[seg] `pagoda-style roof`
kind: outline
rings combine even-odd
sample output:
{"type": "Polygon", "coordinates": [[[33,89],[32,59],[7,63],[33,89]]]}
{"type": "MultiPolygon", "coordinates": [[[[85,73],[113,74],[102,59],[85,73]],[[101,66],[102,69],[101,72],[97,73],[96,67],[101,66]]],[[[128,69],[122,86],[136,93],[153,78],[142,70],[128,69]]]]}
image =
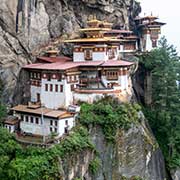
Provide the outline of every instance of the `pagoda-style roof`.
{"type": "Polygon", "coordinates": [[[138,16],[134,19],[136,21],[143,20],[141,21],[146,20],[153,20],[160,19],[156,16],[151,15],[147,16],[142,17],[138,16]]]}
{"type": "Polygon", "coordinates": [[[102,38],[86,38],[78,39],[66,40],[63,42],[72,43],[77,43],[92,42],[120,42],[121,40],[117,38],[111,38],[106,37],[102,38]]]}
{"type": "Polygon", "coordinates": [[[23,113],[35,114],[36,115],[41,116],[43,112],[43,116],[47,117],[56,118],[62,119],[63,118],[69,117],[73,117],[74,115],[66,111],[62,110],[55,110],[43,107],[44,108],[39,107],[41,108],[35,108],[35,109],[27,107],[29,106],[27,105],[20,105],[13,107],[12,110],[23,113]]]}
{"type": "Polygon", "coordinates": [[[95,31],[107,31],[111,29],[109,28],[103,28],[97,27],[99,28],[94,28],[88,27],[90,28],[83,28],[78,31],[84,32],[95,31]]]}
{"type": "Polygon", "coordinates": [[[149,15],[151,16],[137,17],[135,19],[136,23],[139,28],[145,28],[143,27],[147,28],[145,27],[150,28],[148,27],[153,28],[159,28],[161,26],[165,25],[166,23],[155,21],[160,18],[156,17],[158,16],[149,15]]]}
{"type": "Polygon", "coordinates": [[[15,124],[19,123],[19,119],[17,117],[13,116],[8,116],[4,122],[4,124],[13,125],[17,125],[15,124]]]}
{"type": "Polygon", "coordinates": [[[155,21],[151,21],[153,22],[142,22],[144,23],[137,25],[140,27],[159,27],[165,25],[166,23],[155,21]]]}
{"type": "MultiPolygon", "coordinates": [[[[37,63],[31,64],[24,66],[25,69],[29,69],[46,70],[65,70],[73,68],[83,67],[95,67],[112,66],[130,66],[134,63],[130,62],[121,60],[111,60],[103,61],[105,60],[99,61],[84,61],[74,62],[68,59],[65,60],[59,61],[58,61],[50,63],[45,61],[44,63],[37,63]]],[[[51,59],[49,56],[49,61],[51,61],[51,59]]]]}
{"type": "Polygon", "coordinates": [[[121,29],[123,30],[117,29],[112,29],[104,33],[107,34],[132,34],[133,32],[134,31],[126,30],[121,29]]]}
{"type": "Polygon", "coordinates": [[[64,61],[62,62],[69,60],[71,60],[71,58],[64,56],[52,57],[40,56],[42,57],[37,57],[37,62],[43,62],[52,63],[57,62],[61,62],[64,61]]]}
{"type": "MultiPolygon", "coordinates": [[[[105,21],[100,21],[95,18],[87,22],[88,27],[80,29],[79,31],[85,34],[86,37],[85,38],[81,38],[66,40],[63,42],[72,43],[81,43],[88,42],[86,43],[92,42],[96,43],[97,42],[120,42],[120,40],[116,37],[115,36],[111,37],[105,37],[105,33],[112,32],[112,28],[112,24],[105,21]]],[[[119,32],[119,31],[115,33],[125,33],[124,31],[119,32]]],[[[128,33],[130,32],[125,32],[128,33]]],[[[116,32],[113,32],[114,33],[116,32]]]]}

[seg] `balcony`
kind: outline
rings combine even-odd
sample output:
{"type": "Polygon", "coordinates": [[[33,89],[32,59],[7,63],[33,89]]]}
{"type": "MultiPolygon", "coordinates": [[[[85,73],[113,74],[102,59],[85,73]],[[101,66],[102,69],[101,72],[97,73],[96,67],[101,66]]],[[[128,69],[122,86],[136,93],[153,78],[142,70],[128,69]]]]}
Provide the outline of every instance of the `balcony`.
{"type": "Polygon", "coordinates": [[[80,87],[82,88],[76,88],[75,91],[77,93],[93,94],[108,94],[115,93],[119,93],[122,91],[120,89],[108,88],[84,88],[80,87]]]}

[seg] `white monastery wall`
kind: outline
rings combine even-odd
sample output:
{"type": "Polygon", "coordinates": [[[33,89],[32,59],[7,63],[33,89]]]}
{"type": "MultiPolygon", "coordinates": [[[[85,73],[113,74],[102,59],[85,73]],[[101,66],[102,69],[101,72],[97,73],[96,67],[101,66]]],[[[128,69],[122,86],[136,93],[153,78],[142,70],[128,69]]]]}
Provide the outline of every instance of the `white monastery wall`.
{"type": "Polygon", "coordinates": [[[42,123],[41,117],[29,115],[24,115],[24,120],[20,122],[20,126],[21,130],[27,133],[30,133],[43,136],[43,135],[47,136],[51,134],[53,132],[55,132],[59,135],[57,136],[62,136],[65,132],[65,126],[66,128],[68,124],[68,130],[75,126],[75,119],[74,117],[64,118],[59,120],[51,119],[53,118],[44,117],[44,126],[42,123]],[[35,120],[37,118],[39,119],[38,124],[37,124],[35,120]],[[26,116],[28,116],[28,122],[26,122],[26,116]],[[33,124],[31,121],[31,117],[33,117],[33,124]],[[57,121],[57,124],[55,124],[55,121],[57,121]],[[52,125],[51,123],[52,120],[52,125]],[[67,125],[66,123],[67,120],[67,125]]]}
{"type": "Polygon", "coordinates": [[[49,81],[46,79],[42,79],[42,83],[41,96],[41,100],[43,105],[48,108],[55,109],[59,108],[60,107],[64,107],[65,101],[65,97],[66,99],[65,94],[65,82],[66,80],[59,81],[51,79],[51,81],[49,81]],[[48,84],[48,91],[45,91],[45,84],[48,84]],[[55,85],[58,85],[58,92],[55,91],[55,85]],[[51,83],[53,88],[52,91],[50,91],[50,87],[51,83]],[[63,86],[63,90],[61,93],[60,90],[62,84],[63,86]]]}
{"type": "Polygon", "coordinates": [[[85,59],[84,52],[73,52],[73,61],[76,62],[80,62],[85,61],[85,59]]]}
{"type": "Polygon", "coordinates": [[[31,97],[31,102],[37,102],[37,93],[41,94],[41,87],[39,87],[31,85],[30,89],[31,97]]]}
{"type": "Polygon", "coordinates": [[[68,130],[73,129],[71,128],[75,126],[75,121],[74,117],[70,117],[72,118],[66,118],[59,120],[58,126],[58,130],[59,136],[62,136],[65,132],[65,128],[68,127],[68,130]],[[68,121],[68,124],[66,124],[66,121],[68,121]]]}
{"type": "Polygon", "coordinates": [[[103,52],[94,52],[92,53],[93,59],[93,61],[107,61],[108,59],[108,53],[107,55],[105,51],[103,52]]]}

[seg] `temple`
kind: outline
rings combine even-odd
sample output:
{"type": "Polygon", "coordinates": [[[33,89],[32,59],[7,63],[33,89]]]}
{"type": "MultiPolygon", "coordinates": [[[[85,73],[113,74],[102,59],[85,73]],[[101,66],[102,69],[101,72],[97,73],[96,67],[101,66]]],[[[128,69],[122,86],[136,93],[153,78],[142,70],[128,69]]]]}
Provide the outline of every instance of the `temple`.
{"type": "MultiPolygon", "coordinates": [[[[73,52],[73,58],[58,56],[58,51],[53,49],[48,50],[45,56],[37,58],[36,62],[23,67],[29,74],[30,92],[31,96],[30,101],[27,105],[19,105],[12,108],[15,117],[17,117],[15,123],[19,118],[19,130],[23,132],[41,136],[48,136],[52,133],[56,133],[60,137],[65,133],[75,126],[75,122],[76,116],[80,109],[77,102],[85,102],[92,103],[106,95],[110,95],[120,99],[120,101],[130,101],[132,94],[132,90],[131,75],[136,64],[125,59],[134,55],[140,49],[143,51],[150,50],[150,45],[152,49],[157,42],[160,26],[164,24],[155,21],[155,18],[147,18],[136,18],[135,21],[141,33],[141,37],[137,34],[135,35],[132,31],[112,29],[112,24],[105,21],[100,21],[95,18],[88,21],[87,23],[87,27],[80,29],[81,37],[74,39],[66,40],[65,43],[71,43],[74,45],[73,52]]],[[[15,129],[13,128],[8,125],[8,128],[15,129]]]]}
{"type": "Polygon", "coordinates": [[[156,48],[158,44],[157,44],[160,37],[161,31],[161,26],[165,25],[165,23],[160,22],[156,21],[158,20],[158,17],[154,16],[150,15],[152,16],[138,17],[137,18],[136,16],[135,21],[137,27],[139,39],[139,47],[140,51],[144,52],[146,51],[150,51],[154,48],[156,48]]]}

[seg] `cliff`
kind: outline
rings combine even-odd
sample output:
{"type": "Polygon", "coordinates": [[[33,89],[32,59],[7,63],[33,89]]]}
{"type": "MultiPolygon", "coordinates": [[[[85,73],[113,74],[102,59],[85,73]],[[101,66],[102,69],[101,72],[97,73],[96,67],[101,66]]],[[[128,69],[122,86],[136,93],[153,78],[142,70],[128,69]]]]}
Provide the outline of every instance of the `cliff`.
{"type": "MultiPolygon", "coordinates": [[[[128,29],[134,25],[132,20],[140,11],[140,5],[133,0],[95,0],[91,1],[85,0],[78,0],[74,1],[66,0],[9,0],[10,1],[2,0],[0,10],[0,39],[1,43],[0,48],[0,78],[4,85],[3,101],[10,104],[19,103],[22,99],[22,94],[25,94],[23,98],[29,97],[26,90],[27,84],[21,85],[27,82],[18,83],[19,79],[18,78],[20,73],[21,67],[34,59],[34,56],[38,55],[44,47],[48,46],[53,39],[57,37],[61,39],[65,37],[76,36],[77,30],[81,27],[85,26],[88,17],[95,14],[100,19],[106,19],[111,22],[117,27],[124,27],[128,29]],[[16,94],[21,94],[20,97],[16,94]],[[21,93],[20,93],[19,89],[21,89],[21,93]]],[[[62,54],[69,54],[71,50],[61,43],[60,44],[60,49],[62,54]]]]}
{"type": "Polygon", "coordinates": [[[86,150],[83,151],[65,159],[61,165],[62,174],[62,179],[65,180],[83,179],[90,180],[135,180],[139,178],[139,180],[165,180],[166,176],[165,166],[163,156],[153,135],[148,127],[144,118],[141,113],[140,122],[138,125],[134,125],[127,131],[123,131],[119,130],[117,134],[115,139],[115,143],[108,143],[100,126],[94,126],[90,128],[90,138],[94,145],[99,157],[99,166],[93,174],[90,170],[90,164],[96,156],[93,152],[86,150]]]}
{"type": "MultiPolygon", "coordinates": [[[[11,104],[22,102],[22,97],[24,99],[28,98],[28,85],[25,74],[21,70],[22,66],[33,61],[35,55],[37,55],[57,37],[61,40],[65,37],[76,36],[77,30],[81,27],[85,26],[88,18],[91,14],[96,14],[99,19],[106,19],[114,24],[114,27],[123,27],[127,29],[133,28],[133,19],[140,11],[140,6],[136,1],[132,0],[73,0],[75,1],[65,0],[2,0],[0,8],[0,69],[0,78],[4,85],[3,98],[4,102],[11,104]]],[[[62,174],[62,179],[69,180],[82,177],[88,180],[112,180],[129,179],[136,175],[149,180],[164,180],[165,176],[164,160],[161,152],[157,144],[144,119],[138,126],[133,126],[127,131],[119,131],[114,144],[107,143],[101,128],[97,126],[90,129],[91,138],[100,156],[100,167],[97,173],[93,174],[88,171],[90,161],[92,161],[95,155],[92,151],[84,151],[78,154],[74,154],[73,157],[66,158],[61,165],[62,174]]],[[[60,44],[60,49],[62,54],[70,54],[69,50],[64,44],[60,44]]]]}

